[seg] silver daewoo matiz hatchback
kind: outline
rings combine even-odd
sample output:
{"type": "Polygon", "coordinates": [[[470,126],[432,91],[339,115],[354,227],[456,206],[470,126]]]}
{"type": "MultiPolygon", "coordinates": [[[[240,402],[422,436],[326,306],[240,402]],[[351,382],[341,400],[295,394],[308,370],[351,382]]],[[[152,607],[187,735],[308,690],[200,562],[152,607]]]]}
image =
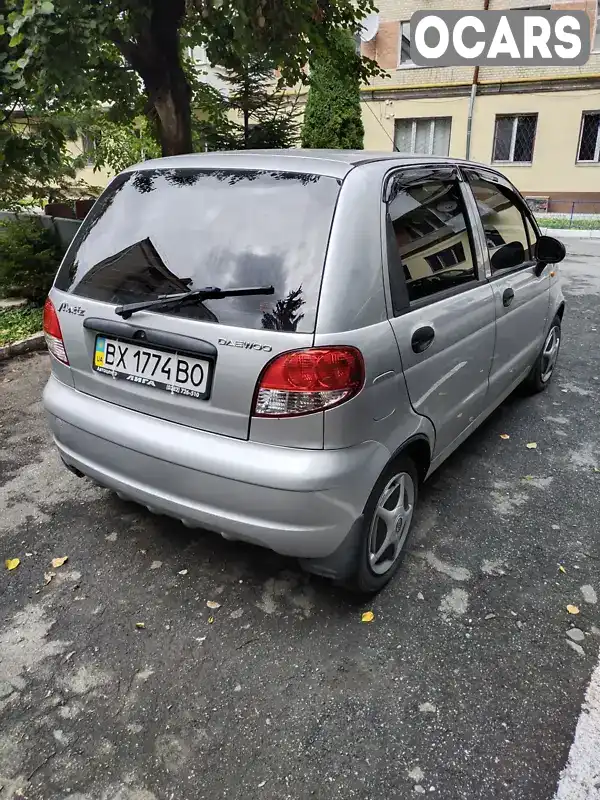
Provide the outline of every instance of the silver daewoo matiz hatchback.
{"type": "Polygon", "coordinates": [[[156,160],[131,168],[113,180],[82,225],[64,259],[45,307],[44,326],[53,369],[43,399],[60,457],[70,469],[158,513],[299,558],[304,569],[342,581],[362,592],[376,592],[389,580],[401,561],[417,502],[419,484],[521,383],[540,392],[552,378],[559,350],[564,302],[555,265],[566,255],[562,243],[541,234],[522,197],[502,175],[489,167],[458,160],[360,152],[295,150],[203,154],[156,160]]]}

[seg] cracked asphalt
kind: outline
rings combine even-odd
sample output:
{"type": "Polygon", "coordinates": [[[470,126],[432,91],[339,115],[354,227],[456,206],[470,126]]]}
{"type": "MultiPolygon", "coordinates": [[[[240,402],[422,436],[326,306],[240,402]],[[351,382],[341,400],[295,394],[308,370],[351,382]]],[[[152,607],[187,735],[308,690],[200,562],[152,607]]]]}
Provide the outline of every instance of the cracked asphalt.
{"type": "Polygon", "coordinates": [[[322,799],[403,800],[424,795],[446,799],[551,800],[567,758],[585,691],[600,648],[600,485],[599,348],[600,244],[568,240],[569,256],[562,269],[567,302],[563,346],[555,382],[542,397],[511,397],[425,485],[412,549],[396,579],[370,606],[359,605],[326,583],[301,574],[292,561],[154,516],[70,474],[60,466],[45,425],[40,399],[49,368],[47,354],[34,354],[0,366],[0,798],[106,800],[322,799]],[[22,559],[15,571],[4,570],[5,558],[22,559]],[[363,610],[375,612],[373,623],[360,623],[363,610]],[[51,559],[64,556],[68,562],[52,570],[51,559]],[[569,603],[580,608],[577,616],[567,613],[569,603]]]}

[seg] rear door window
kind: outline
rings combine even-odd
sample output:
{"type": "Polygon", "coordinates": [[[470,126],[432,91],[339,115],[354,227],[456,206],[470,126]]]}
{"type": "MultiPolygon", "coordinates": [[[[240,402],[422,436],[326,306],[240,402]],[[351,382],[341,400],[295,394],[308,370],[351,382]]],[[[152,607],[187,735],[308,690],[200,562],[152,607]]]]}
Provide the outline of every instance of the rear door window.
{"type": "Polygon", "coordinates": [[[57,278],[56,287],[73,294],[113,304],[125,304],[209,286],[227,288],[274,285],[276,295],[223,298],[162,312],[239,327],[309,333],[314,331],[318,299],[331,224],[341,182],[331,177],[300,173],[247,170],[165,169],[131,172],[117,178],[100,199],[73,242],[57,278]]]}
{"type": "MultiPolygon", "coordinates": [[[[467,288],[478,281],[476,262],[474,258],[468,216],[456,176],[450,169],[435,169],[402,171],[392,180],[387,205],[388,223],[391,227],[391,240],[396,246],[396,257],[390,264],[390,270],[402,269],[410,304],[429,300],[448,292],[467,288]]],[[[400,285],[397,276],[390,274],[390,284],[393,295],[400,285]]],[[[394,308],[401,307],[402,303],[394,298],[394,308]]]]}

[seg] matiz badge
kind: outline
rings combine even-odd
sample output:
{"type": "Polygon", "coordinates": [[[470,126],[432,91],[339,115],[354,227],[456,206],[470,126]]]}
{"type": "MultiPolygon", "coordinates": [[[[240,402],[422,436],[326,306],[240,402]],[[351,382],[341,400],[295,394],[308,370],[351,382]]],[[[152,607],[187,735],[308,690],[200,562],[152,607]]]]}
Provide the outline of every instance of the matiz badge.
{"type": "Polygon", "coordinates": [[[85,316],[85,310],[78,306],[73,306],[68,303],[64,302],[60,305],[58,312],[64,312],[80,316],[85,316]]]}

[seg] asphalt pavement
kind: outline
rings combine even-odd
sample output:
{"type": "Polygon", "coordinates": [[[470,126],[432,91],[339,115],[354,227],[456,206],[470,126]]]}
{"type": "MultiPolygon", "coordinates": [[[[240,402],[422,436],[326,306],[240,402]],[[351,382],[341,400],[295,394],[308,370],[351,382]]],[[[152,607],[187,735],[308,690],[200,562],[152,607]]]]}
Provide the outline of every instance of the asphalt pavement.
{"type": "MultiPolygon", "coordinates": [[[[369,605],[359,605],[329,583],[301,574],[293,561],[155,516],[71,475],[61,467],[45,425],[40,398],[49,367],[46,353],[22,357],[0,367],[0,797],[33,800],[255,800],[309,799],[407,800],[424,795],[445,800],[552,800],[568,757],[600,645],[600,349],[600,242],[570,240],[563,272],[567,302],[562,353],[553,386],[540,397],[511,397],[423,487],[417,528],[410,553],[393,583],[369,605]],[[7,558],[21,559],[16,570],[3,568],[7,558]],[[360,622],[366,610],[375,612],[372,623],[360,622]],[[68,556],[67,562],[52,569],[51,560],[68,556]]],[[[600,789],[591,787],[586,800],[600,797],[600,789]]]]}

